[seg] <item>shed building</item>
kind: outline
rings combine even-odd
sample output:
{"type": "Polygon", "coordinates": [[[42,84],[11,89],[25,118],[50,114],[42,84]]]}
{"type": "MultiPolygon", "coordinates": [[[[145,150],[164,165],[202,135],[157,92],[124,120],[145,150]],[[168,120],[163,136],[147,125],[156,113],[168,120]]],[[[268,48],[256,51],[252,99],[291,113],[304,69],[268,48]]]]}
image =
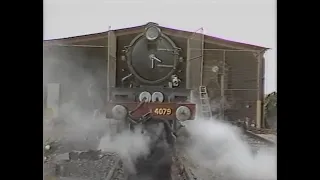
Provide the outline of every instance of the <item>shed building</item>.
{"type": "MultiPolygon", "coordinates": [[[[194,32],[189,32],[160,26],[162,32],[171,38],[178,46],[182,48],[182,55],[186,60],[196,62],[188,67],[191,73],[186,74],[193,77],[186,83],[187,87],[197,91],[200,85],[206,86],[210,97],[212,111],[216,114],[230,120],[248,119],[259,128],[264,126],[263,117],[264,81],[264,65],[265,63],[264,54],[269,48],[226,40],[202,34],[202,28],[194,32]],[[192,69],[196,69],[202,73],[192,74],[192,69]]],[[[60,88],[60,104],[73,98],[78,97],[79,101],[87,101],[79,97],[85,97],[93,83],[89,79],[94,79],[95,88],[103,90],[98,93],[102,100],[101,105],[107,101],[107,87],[114,86],[118,83],[114,78],[107,81],[108,74],[120,75],[121,71],[116,72],[114,68],[108,66],[108,61],[113,60],[121,64],[121,57],[123,46],[128,45],[135,36],[144,31],[145,25],[122,29],[110,30],[105,32],[79,36],[58,39],[44,40],[44,68],[49,67],[53,64],[57,67],[53,72],[51,69],[44,69],[44,83],[54,82],[61,84],[60,88]],[[77,68],[85,69],[85,73],[77,71],[77,68]],[[70,85],[69,79],[72,79],[72,89],[70,85]],[[68,87],[68,91],[64,91],[64,87],[68,87]],[[68,75],[68,81],[63,77],[68,75]]]]}

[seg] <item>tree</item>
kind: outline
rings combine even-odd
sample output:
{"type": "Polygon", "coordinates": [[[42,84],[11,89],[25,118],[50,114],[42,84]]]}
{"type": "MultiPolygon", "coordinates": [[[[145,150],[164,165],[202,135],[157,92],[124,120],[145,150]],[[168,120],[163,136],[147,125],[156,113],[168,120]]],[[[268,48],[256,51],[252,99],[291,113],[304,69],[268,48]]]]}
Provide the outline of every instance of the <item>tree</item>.
{"type": "Polygon", "coordinates": [[[264,102],[264,116],[267,127],[272,128],[276,128],[277,126],[277,92],[272,92],[265,97],[264,102]]]}

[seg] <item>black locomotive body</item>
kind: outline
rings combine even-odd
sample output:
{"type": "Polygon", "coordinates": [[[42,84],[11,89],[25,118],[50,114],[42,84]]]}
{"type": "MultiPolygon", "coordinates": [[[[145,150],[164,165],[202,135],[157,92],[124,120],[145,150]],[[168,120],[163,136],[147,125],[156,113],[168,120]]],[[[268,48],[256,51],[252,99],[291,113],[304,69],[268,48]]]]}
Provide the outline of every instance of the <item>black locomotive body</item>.
{"type": "MultiPolygon", "coordinates": [[[[161,124],[155,128],[162,128],[161,134],[156,134],[157,137],[153,145],[166,143],[168,151],[162,149],[160,159],[167,157],[171,158],[171,153],[162,153],[165,152],[172,152],[174,145],[177,130],[181,121],[193,120],[195,116],[195,105],[189,101],[190,89],[186,89],[186,63],[181,53],[181,48],[177,47],[174,41],[162,32],[158,25],[153,23],[148,23],[145,27],[145,31],[134,36],[131,36],[130,43],[124,46],[117,45],[117,48],[121,48],[122,51],[109,48],[109,52],[121,52],[121,54],[117,53],[113,54],[114,58],[109,55],[108,66],[108,79],[109,85],[108,89],[107,112],[107,118],[115,119],[119,122],[125,122],[126,126],[118,131],[127,130],[127,129],[134,130],[137,125],[145,127],[143,129],[154,128],[153,124],[161,124]]],[[[129,38],[125,40],[129,43],[129,38]]],[[[158,155],[160,150],[157,150],[158,155]]]]}
{"type": "Polygon", "coordinates": [[[113,86],[109,84],[108,90],[107,113],[107,118],[111,118],[127,122],[128,128],[133,128],[135,124],[164,123],[171,130],[170,134],[174,134],[177,129],[178,121],[193,120],[195,115],[195,104],[189,102],[190,90],[186,88],[185,78],[186,66],[184,59],[180,54],[181,48],[177,47],[174,41],[162,32],[158,25],[153,23],[148,23],[145,27],[145,31],[132,37],[129,44],[122,47],[116,46],[122,50],[114,50],[114,52],[121,52],[121,54],[115,53],[115,59],[109,58],[108,67],[110,72],[114,71],[113,67],[117,67],[113,76],[109,74],[108,79],[109,82],[115,81],[113,86]]]}

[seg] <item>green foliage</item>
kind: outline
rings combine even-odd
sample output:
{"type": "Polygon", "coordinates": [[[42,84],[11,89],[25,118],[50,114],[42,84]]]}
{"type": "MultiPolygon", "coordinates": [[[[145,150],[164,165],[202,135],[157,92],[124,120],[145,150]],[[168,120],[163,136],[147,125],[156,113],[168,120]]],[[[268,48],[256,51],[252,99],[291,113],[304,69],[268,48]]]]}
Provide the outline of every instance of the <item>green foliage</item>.
{"type": "Polygon", "coordinates": [[[277,115],[277,92],[273,92],[269,94],[265,97],[264,102],[264,116],[265,120],[272,119],[276,119],[277,115]]]}

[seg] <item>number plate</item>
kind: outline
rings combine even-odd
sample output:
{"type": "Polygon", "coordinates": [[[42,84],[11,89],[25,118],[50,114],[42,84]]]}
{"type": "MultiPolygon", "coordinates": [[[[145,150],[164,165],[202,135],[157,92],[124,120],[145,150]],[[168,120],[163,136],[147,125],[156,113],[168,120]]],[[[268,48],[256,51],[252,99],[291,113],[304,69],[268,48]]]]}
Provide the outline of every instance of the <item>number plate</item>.
{"type": "Polygon", "coordinates": [[[154,114],[164,116],[168,116],[172,114],[172,109],[170,108],[155,108],[153,111],[154,114]]]}

